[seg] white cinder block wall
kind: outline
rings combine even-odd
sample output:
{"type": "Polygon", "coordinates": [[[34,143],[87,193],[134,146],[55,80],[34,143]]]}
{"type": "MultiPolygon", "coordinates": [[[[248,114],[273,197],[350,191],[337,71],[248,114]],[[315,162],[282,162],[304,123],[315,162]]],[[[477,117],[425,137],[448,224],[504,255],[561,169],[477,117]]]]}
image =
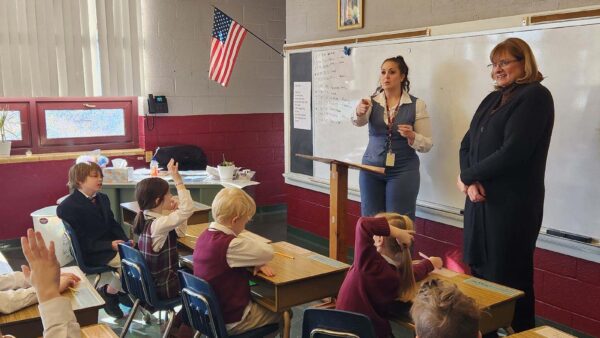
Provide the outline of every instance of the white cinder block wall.
{"type": "Polygon", "coordinates": [[[142,22],[144,45],[145,94],[167,95],[169,104],[169,115],[186,115],[283,112],[283,58],[248,33],[242,46],[228,87],[224,87],[208,79],[209,51],[212,28],[212,3],[234,19],[278,49],[282,50],[286,32],[285,17],[285,0],[218,0],[214,1],[200,0],[142,0],[142,22]]]}
{"type": "Polygon", "coordinates": [[[337,0],[286,0],[286,6],[287,43],[293,43],[348,36],[424,27],[523,14],[574,8],[599,4],[599,0],[364,0],[364,16],[365,28],[338,32],[336,23],[337,13],[337,0]]]}

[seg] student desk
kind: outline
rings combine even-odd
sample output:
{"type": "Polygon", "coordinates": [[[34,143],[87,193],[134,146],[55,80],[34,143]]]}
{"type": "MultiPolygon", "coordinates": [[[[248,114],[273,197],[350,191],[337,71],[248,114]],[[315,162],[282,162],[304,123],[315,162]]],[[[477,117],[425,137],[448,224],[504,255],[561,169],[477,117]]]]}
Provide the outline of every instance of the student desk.
{"type": "MultiPolygon", "coordinates": [[[[197,239],[209,226],[209,223],[203,223],[199,224],[192,224],[188,225],[186,232],[186,236],[182,237],[178,239],[178,243],[179,251],[181,255],[187,255],[192,253],[195,248],[197,239]]],[[[271,243],[271,240],[268,239],[253,233],[245,229],[240,235],[240,236],[252,239],[266,243],[271,243]]]]}
{"type": "MultiPolygon", "coordinates": [[[[466,295],[474,299],[482,312],[480,320],[480,330],[483,334],[491,332],[504,327],[509,333],[513,332],[511,325],[515,307],[516,300],[525,294],[521,291],[467,275],[451,271],[446,269],[432,271],[429,275],[423,282],[435,278],[447,281],[457,285],[458,288],[466,295]]],[[[414,329],[414,325],[406,313],[393,313],[390,320],[398,323],[403,326],[414,329]]]]}
{"type": "MultiPolygon", "coordinates": [[[[85,274],[76,266],[61,268],[61,272],[70,272],[79,275],[82,279],[76,288],[77,292],[70,290],[65,291],[62,295],[67,297],[71,300],[71,304],[78,322],[81,327],[98,323],[98,310],[104,306],[104,301],[85,276],[85,274]]],[[[43,334],[43,328],[37,304],[35,304],[11,314],[5,315],[0,315],[0,326],[3,334],[10,334],[20,338],[29,338],[38,337],[43,334]]]]}
{"type": "Polygon", "coordinates": [[[97,325],[92,325],[81,328],[81,338],[118,338],[116,334],[111,328],[104,324],[95,324],[97,325]]]}
{"type": "Polygon", "coordinates": [[[547,326],[542,326],[508,336],[514,338],[576,338],[576,337],[554,328],[547,326]]]}
{"type": "MultiPolygon", "coordinates": [[[[307,303],[331,296],[336,296],[350,266],[345,263],[340,262],[286,242],[277,242],[272,244],[275,252],[273,260],[267,264],[276,272],[272,278],[260,273],[252,279],[257,283],[251,289],[253,298],[255,301],[273,312],[284,312],[284,334],[285,338],[289,338],[290,326],[289,313],[285,311],[294,306],[307,303]]],[[[194,249],[196,238],[187,236],[179,239],[179,243],[189,249],[194,249]]],[[[207,228],[208,224],[188,227],[188,234],[198,235],[207,228]]],[[[252,236],[269,244],[269,240],[246,231],[239,236],[252,236]]],[[[191,262],[188,261],[184,263],[189,267],[191,262]]]]}
{"type": "MultiPolygon", "coordinates": [[[[130,230],[132,230],[134,221],[135,218],[140,209],[138,204],[135,200],[134,202],[126,202],[120,204],[121,210],[121,217],[123,224],[129,226],[130,230]]],[[[194,201],[194,210],[193,214],[189,217],[188,222],[190,224],[199,224],[208,222],[210,214],[211,207],[201,203],[194,201]]],[[[131,232],[130,234],[130,238],[133,238],[131,232]]]]}

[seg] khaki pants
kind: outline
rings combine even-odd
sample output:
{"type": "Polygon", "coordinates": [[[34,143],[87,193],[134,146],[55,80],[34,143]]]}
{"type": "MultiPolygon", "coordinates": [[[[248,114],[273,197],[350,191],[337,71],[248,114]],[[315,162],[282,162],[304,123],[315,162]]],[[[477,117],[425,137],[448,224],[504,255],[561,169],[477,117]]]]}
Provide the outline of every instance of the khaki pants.
{"type": "Polygon", "coordinates": [[[121,261],[119,253],[118,252],[114,258],[106,264],[111,267],[116,269],[118,276],[114,274],[110,274],[112,275],[109,285],[113,288],[121,292],[123,291],[121,283],[119,276],[121,275],[121,261]]]}
{"type": "Polygon", "coordinates": [[[270,324],[275,323],[279,323],[280,331],[283,326],[283,315],[280,313],[273,312],[256,303],[251,300],[251,307],[249,312],[247,316],[240,322],[234,327],[228,331],[228,335],[235,335],[240,334],[247,331],[270,324]]]}

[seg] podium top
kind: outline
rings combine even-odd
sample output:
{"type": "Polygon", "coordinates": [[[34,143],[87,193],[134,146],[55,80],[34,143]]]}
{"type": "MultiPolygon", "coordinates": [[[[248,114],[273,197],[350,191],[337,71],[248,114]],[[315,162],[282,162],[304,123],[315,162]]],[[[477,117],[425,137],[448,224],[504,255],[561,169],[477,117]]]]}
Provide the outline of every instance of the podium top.
{"type": "Polygon", "coordinates": [[[385,168],[381,167],[355,163],[334,159],[318,157],[302,154],[297,153],[296,156],[306,159],[310,160],[324,163],[328,164],[332,164],[332,163],[344,165],[350,168],[361,170],[365,170],[371,172],[381,174],[385,174],[385,168]]]}

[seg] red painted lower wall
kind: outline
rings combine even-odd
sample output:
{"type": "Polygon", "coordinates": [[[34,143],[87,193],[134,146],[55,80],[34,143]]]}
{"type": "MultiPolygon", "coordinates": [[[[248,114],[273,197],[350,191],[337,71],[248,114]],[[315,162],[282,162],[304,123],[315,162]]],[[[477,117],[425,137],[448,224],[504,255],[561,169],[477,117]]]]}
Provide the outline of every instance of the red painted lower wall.
{"type": "MultiPolygon", "coordinates": [[[[600,264],[537,248],[535,255],[535,286],[537,315],[568,326],[593,336],[600,336],[600,264]]],[[[285,185],[288,207],[288,224],[323,237],[328,237],[329,195],[289,185],[285,185]]],[[[462,252],[462,229],[432,221],[418,218],[415,224],[417,233],[415,243],[415,250],[425,252],[430,255],[444,257],[446,265],[460,259],[462,252]]],[[[346,220],[349,226],[346,233],[349,243],[354,243],[354,226],[360,214],[360,203],[349,201],[347,206],[348,216],[346,220]]]]}
{"type": "MultiPolygon", "coordinates": [[[[256,187],[255,194],[256,201],[259,206],[284,203],[284,183],[282,175],[284,167],[283,113],[243,114],[228,115],[176,116],[155,118],[153,130],[149,129],[144,117],[139,117],[140,139],[140,147],[151,150],[159,146],[186,144],[194,144],[204,149],[209,159],[209,164],[214,165],[220,161],[222,154],[240,166],[253,169],[257,172],[255,179],[262,183],[256,187]]],[[[50,205],[54,205],[58,198],[69,193],[66,186],[68,168],[73,164],[74,160],[61,160],[10,164],[0,164],[0,191],[4,193],[0,199],[0,239],[16,238],[24,234],[27,228],[32,226],[31,212],[50,205]]],[[[129,163],[137,167],[147,166],[145,162],[139,161],[134,157],[125,157],[129,163]]]]}
{"type": "MultiPolygon", "coordinates": [[[[0,164],[0,189],[3,193],[0,198],[0,239],[7,239],[16,238],[24,235],[27,229],[33,226],[30,214],[34,211],[50,205],[55,205],[57,199],[69,193],[67,186],[69,168],[74,164],[74,160],[59,160],[57,161],[29,162],[22,163],[0,164]]],[[[134,157],[123,157],[132,165],[141,166],[143,162],[138,160],[134,157]]]]}
{"type": "Polygon", "coordinates": [[[215,166],[222,161],[223,153],[227,160],[234,161],[237,166],[251,169],[257,172],[254,179],[260,182],[255,191],[255,198],[258,205],[268,205],[285,203],[284,192],[284,180],[282,176],[284,169],[284,148],[283,113],[264,113],[260,114],[204,115],[159,117],[140,117],[139,122],[141,138],[145,141],[143,147],[149,151],[159,146],[190,144],[201,147],[207,155],[209,165],[215,166]]]}

